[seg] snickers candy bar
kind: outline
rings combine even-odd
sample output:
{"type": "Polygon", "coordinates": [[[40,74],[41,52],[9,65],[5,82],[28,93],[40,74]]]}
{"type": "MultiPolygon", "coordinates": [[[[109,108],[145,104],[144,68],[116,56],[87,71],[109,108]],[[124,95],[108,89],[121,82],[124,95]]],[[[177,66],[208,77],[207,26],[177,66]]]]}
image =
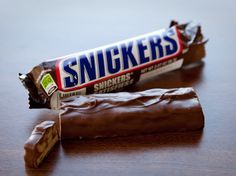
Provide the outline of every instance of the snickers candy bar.
{"type": "Polygon", "coordinates": [[[126,92],[101,94],[93,94],[85,96],[73,97],[65,99],[61,102],[60,123],[60,134],[61,139],[74,138],[90,138],[105,137],[124,136],[145,134],[163,132],[178,132],[200,130],[204,127],[204,116],[198,97],[192,88],[180,88],[176,89],[152,89],[141,92],[130,93],[126,92]]]}
{"type": "Polygon", "coordinates": [[[32,133],[26,142],[24,146],[25,152],[24,159],[27,166],[37,168],[50,151],[53,147],[58,141],[59,139],[58,132],[58,128],[56,122],[52,121],[44,121],[35,127],[32,133]]]}
{"type": "Polygon", "coordinates": [[[48,108],[57,109],[59,100],[68,97],[76,95],[85,95],[95,93],[103,93],[119,91],[141,80],[154,75],[158,75],[167,72],[180,68],[184,65],[189,64],[202,59],[205,55],[205,51],[204,46],[206,42],[202,34],[200,26],[190,23],[182,24],[172,21],[169,28],[156,31],[129,39],[112,44],[81,52],[76,53],[46,61],[36,66],[28,74],[19,74],[19,77],[23,84],[29,92],[29,100],[30,108],[48,108]]]}
{"type": "Polygon", "coordinates": [[[99,94],[95,94],[76,97],[72,97],[65,99],[61,102],[61,108],[59,116],[59,123],[52,121],[44,121],[35,127],[31,135],[25,144],[25,154],[24,158],[27,166],[37,168],[59,139],[82,138],[88,138],[109,137],[135,135],[163,132],[178,132],[200,130],[204,127],[204,117],[201,106],[196,94],[192,88],[180,88],[178,89],[152,89],[141,92],[129,93],[125,92],[121,93],[99,94]]]}

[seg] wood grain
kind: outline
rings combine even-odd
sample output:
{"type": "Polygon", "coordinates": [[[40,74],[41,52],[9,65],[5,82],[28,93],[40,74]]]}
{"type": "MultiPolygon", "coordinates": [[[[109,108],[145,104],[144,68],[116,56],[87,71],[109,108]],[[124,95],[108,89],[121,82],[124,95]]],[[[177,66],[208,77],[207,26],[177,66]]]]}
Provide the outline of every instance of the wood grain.
{"type": "Polygon", "coordinates": [[[0,74],[1,78],[0,85],[0,135],[0,175],[135,175],[217,175],[236,175],[236,96],[235,92],[236,82],[235,42],[236,18],[235,2],[227,0],[221,3],[214,1],[180,1],[176,2],[160,1],[133,1],[127,2],[123,0],[117,1],[99,1],[95,2],[89,1],[31,1],[27,0],[23,2],[14,0],[10,1],[0,1],[0,74]],[[143,90],[158,87],[165,88],[193,86],[198,94],[204,111],[206,124],[203,132],[157,134],[153,135],[119,138],[92,140],[67,140],[57,145],[39,169],[32,169],[25,167],[23,159],[23,146],[35,125],[43,120],[56,118],[56,112],[41,109],[33,110],[28,109],[27,100],[27,93],[16,76],[21,72],[28,72],[33,66],[38,64],[47,58],[51,58],[95,47],[117,41],[155,30],[167,26],[171,19],[176,19],[182,22],[191,21],[200,22],[203,28],[203,32],[210,40],[206,47],[207,56],[204,61],[195,65],[157,77],[151,78],[135,85],[130,91],[143,90]]]}

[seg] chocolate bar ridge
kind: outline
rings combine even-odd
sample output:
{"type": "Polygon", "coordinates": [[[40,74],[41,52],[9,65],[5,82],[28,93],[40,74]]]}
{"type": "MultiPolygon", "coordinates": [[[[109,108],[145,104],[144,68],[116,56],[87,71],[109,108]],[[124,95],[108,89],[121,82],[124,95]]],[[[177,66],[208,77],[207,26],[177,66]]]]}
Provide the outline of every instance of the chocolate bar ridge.
{"type": "Polygon", "coordinates": [[[67,99],[62,102],[60,117],[61,133],[60,132],[61,139],[70,138],[89,138],[106,137],[123,136],[164,132],[178,132],[200,130],[204,127],[204,117],[202,109],[195,91],[191,88],[179,88],[177,89],[153,89],[140,92],[129,93],[125,92],[105,94],[94,94],[85,96],[73,97],[67,99]]]}

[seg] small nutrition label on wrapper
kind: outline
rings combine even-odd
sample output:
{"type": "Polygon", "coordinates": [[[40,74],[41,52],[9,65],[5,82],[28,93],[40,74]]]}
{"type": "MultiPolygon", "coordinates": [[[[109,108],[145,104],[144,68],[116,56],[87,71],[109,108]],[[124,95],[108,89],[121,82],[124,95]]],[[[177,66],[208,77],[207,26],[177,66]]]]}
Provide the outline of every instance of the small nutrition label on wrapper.
{"type": "Polygon", "coordinates": [[[41,80],[41,84],[43,88],[47,94],[49,96],[53,94],[51,93],[53,93],[57,90],[57,86],[52,77],[49,73],[48,73],[44,75],[41,80]]]}

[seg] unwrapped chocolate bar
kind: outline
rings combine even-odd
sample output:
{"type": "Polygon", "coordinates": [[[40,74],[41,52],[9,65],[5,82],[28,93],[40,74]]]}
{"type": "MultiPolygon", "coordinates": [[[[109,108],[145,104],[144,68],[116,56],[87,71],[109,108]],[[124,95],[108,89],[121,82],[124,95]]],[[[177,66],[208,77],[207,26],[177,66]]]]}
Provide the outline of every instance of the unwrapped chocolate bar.
{"type": "Polygon", "coordinates": [[[54,109],[58,108],[58,101],[64,98],[76,95],[83,95],[95,93],[103,93],[119,91],[138,82],[138,81],[154,75],[158,75],[167,72],[180,68],[184,65],[201,60],[205,55],[204,45],[206,41],[201,32],[201,26],[191,24],[193,23],[179,24],[173,21],[169,28],[156,31],[116,43],[93,49],[69,55],[46,61],[36,66],[28,73],[19,75],[20,79],[29,92],[29,100],[30,108],[50,108],[54,109]]]}
{"type": "Polygon", "coordinates": [[[125,92],[119,93],[95,94],[76,97],[71,97],[64,100],[61,104],[61,110],[58,122],[49,121],[45,121],[35,127],[31,135],[25,144],[25,161],[27,166],[32,167],[38,167],[43,160],[59,139],[76,139],[89,138],[108,137],[123,136],[138,135],[162,132],[180,132],[201,130],[204,126],[204,116],[198,97],[192,88],[181,88],[177,89],[153,89],[140,92],[129,93],[125,92]]]}
{"type": "Polygon", "coordinates": [[[152,89],[141,92],[130,93],[126,92],[103,94],[93,94],[85,96],[73,97],[67,99],[62,102],[60,117],[60,135],[61,139],[70,138],[86,138],[107,137],[122,136],[146,134],[161,132],[176,132],[200,130],[204,127],[204,116],[198,97],[192,88],[180,88],[176,89],[152,89]]]}

